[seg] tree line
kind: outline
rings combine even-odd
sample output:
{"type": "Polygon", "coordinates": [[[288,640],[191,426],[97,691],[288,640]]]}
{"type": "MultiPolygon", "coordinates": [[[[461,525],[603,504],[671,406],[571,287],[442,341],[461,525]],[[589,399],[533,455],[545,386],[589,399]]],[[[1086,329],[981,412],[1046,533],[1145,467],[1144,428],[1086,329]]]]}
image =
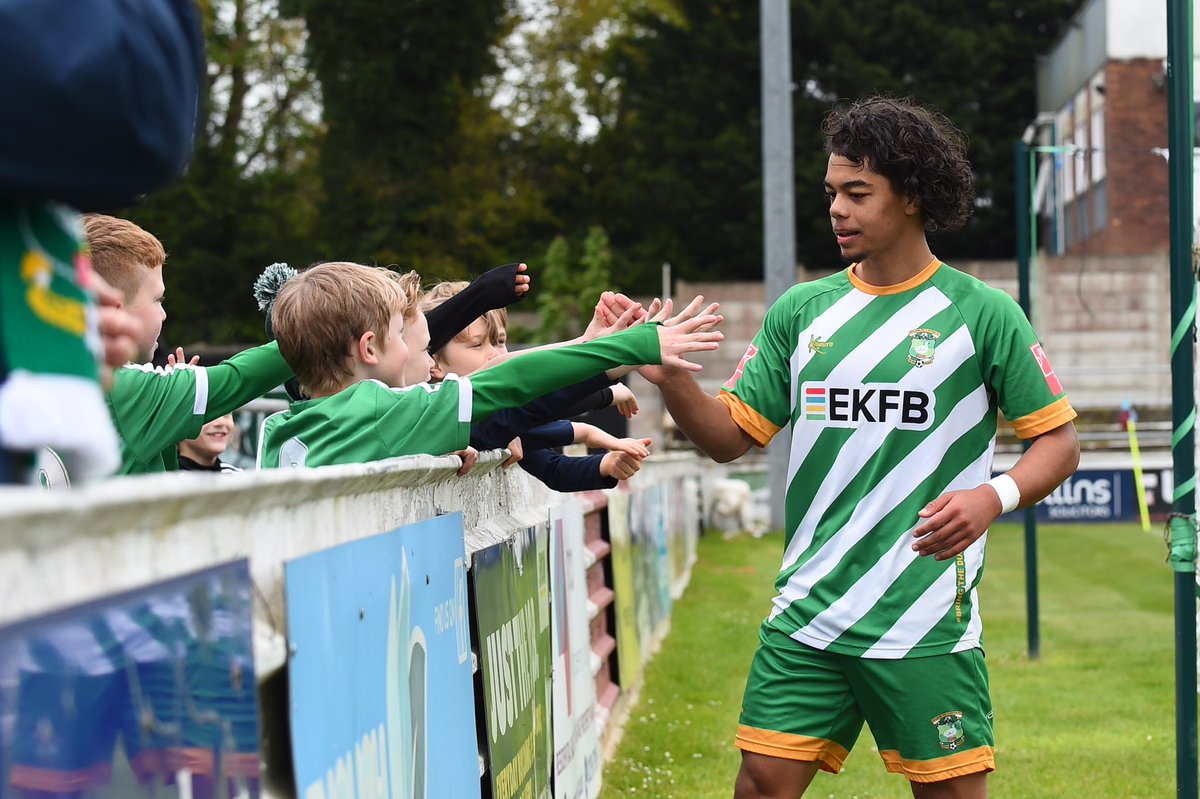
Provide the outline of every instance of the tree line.
{"type": "MultiPolygon", "coordinates": [[[[342,259],[414,268],[429,280],[465,278],[514,259],[531,263],[537,289],[540,263],[567,274],[548,278],[563,291],[595,282],[598,269],[607,269],[614,286],[628,292],[656,293],[663,263],[688,280],[757,280],[762,273],[759,3],[749,0],[202,0],[209,67],[193,161],[183,181],[121,212],[161,237],[168,251],[167,342],[215,344],[261,340],[263,326],[248,287],[263,267],[278,260],[300,267],[319,260],[342,259]]],[[[913,96],[939,107],[969,134],[979,196],[975,215],[963,231],[934,236],[935,252],[944,259],[1012,258],[1014,248],[1012,144],[1035,114],[1035,59],[1052,45],[1080,0],[791,0],[796,164],[797,256],[809,266],[837,265],[822,184],[825,163],[818,123],[835,102],[874,92],[913,96]]]]}

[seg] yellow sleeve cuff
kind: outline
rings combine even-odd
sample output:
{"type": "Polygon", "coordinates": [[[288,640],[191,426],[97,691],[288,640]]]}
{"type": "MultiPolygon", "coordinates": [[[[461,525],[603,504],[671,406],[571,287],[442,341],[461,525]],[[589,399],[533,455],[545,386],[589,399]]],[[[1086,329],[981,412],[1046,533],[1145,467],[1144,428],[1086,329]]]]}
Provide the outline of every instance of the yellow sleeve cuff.
{"type": "Polygon", "coordinates": [[[729,409],[730,415],[736,424],[752,438],[759,447],[765,447],[781,428],[771,422],[729,391],[722,390],[717,396],[718,400],[725,404],[729,409]]]}

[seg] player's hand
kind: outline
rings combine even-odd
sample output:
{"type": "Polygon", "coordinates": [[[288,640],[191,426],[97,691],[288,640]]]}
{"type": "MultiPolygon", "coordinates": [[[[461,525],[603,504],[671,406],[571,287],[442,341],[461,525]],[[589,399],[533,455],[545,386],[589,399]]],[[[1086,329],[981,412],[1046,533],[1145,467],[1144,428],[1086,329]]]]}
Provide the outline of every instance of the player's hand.
{"type": "Polygon", "coordinates": [[[502,464],[502,468],[506,469],[514,465],[523,458],[523,446],[519,436],[510,442],[507,447],[511,454],[502,464]]]}
{"type": "Polygon", "coordinates": [[[200,356],[196,355],[192,356],[189,362],[182,347],[177,347],[175,353],[168,353],[167,358],[168,366],[181,366],[186,364],[190,366],[194,366],[198,364],[200,360],[200,356]]]}
{"type": "Polygon", "coordinates": [[[933,556],[937,561],[947,560],[961,553],[982,536],[992,522],[1001,514],[1002,506],[994,489],[985,484],[972,489],[945,493],[930,503],[917,514],[923,521],[914,529],[913,536],[918,539],[912,548],[922,557],[933,556]]]}
{"type": "Polygon", "coordinates": [[[455,473],[460,477],[466,476],[477,462],[479,457],[479,452],[473,447],[468,446],[467,448],[451,453],[459,456],[462,462],[461,468],[455,473]]]}
{"type": "Polygon", "coordinates": [[[531,287],[531,276],[523,274],[528,268],[527,264],[521,262],[517,268],[517,272],[514,290],[517,300],[523,299],[531,287]]]}
{"type": "Polygon", "coordinates": [[[630,478],[640,470],[642,459],[623,452],[613,451],[603,457],[600,464],[600,472],[603,476],[619,480],[626,480],[630,478]]]}
{"type": "Polygon", "coordinates": [[[613,396],[613,400],[611,406],[616,408],[619,413],[624,417],[628,419],[637,414],[639,410],[637,399],[630,388],[622,383],[616,383],[611,388],[613,396]]]}
{"type": "Polygon", "coordinates": [[[669,375],[670,370],[697,371],[702,369],[701,365],[687,360],[684,356],[693,352],[713,351],[719,348],[724,333],[716,329],[724,319],[718,315],[706,315],[692,318],[674,326],[658,326],[657,331],[659,336],[661,356],[661,368],[664,376],[661,381],[648,376],[643,367],[639,371],[645,377],[656,384],[665,381],[669,375]]]}

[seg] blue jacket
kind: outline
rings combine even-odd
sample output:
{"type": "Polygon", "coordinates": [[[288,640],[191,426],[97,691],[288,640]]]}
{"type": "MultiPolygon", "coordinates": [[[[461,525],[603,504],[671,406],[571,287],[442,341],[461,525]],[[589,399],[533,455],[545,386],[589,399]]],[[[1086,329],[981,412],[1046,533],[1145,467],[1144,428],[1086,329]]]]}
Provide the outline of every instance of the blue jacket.
{"type": "Polygon", "coordinates": [[[162,187],[183,172],[194,143],[200,85],[205,81],[204,51],[195,0],[0,0],[0,106],[4,122],[0,127],[0,197],[55,200],[83,210],[103,210],[127,205],[143,194],[162,187]]]}
{"type": "Polygon", "coordinates": [[[611,382],[603,373],[595,378],[546,395],[522,407],[499,412],[472,425],[471,444],[479,450],[503,448],[514,438],[521,437],[525,453],[519,465],[527,472],[554,490],[569,492],[616,487],[617,480],[600,475],[600,465],[603,455],[567,456],[555,449],[574,442],[574,430],[570,422],[560,420],[564,416],[570,416],[607,406],[612,403],[611,382]]]}

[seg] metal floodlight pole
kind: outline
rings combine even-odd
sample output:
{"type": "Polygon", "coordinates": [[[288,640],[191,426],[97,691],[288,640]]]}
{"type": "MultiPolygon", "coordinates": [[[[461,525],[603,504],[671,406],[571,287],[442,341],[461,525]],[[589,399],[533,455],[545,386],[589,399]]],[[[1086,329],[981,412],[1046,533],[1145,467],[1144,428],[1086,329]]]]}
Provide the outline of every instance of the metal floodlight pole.
{"type": "Polygon", "coordinates": [[[1167,0],[1168,44],[1168,90],[1170,231],[1172,416],[1173,420],[1172,450],[1175,480],[1173,511],[1169,525],[1169,562],[1174,572],[1175,619],[1176,739],[1177,797],[1197,799],[1197,588],[1195,574],[1196,545],[1195,454],[1194,338],[1196,306],[1196,279],[1192,266],[1193,220],[1193,178],[1194,158],[1192,0],[1167,0]]]}
{"type": "MultiPolygon", "coordinates": [[[[766,301],[768,308],[793,284],[796,267],[795,234],[793,127],[789,0],[760,0],[760,23],[763,181],[764,270],[766,301]]],[[[787,467],[790,450],[789,428],[785,426],[775,437],[769,446],[771,523],[774,528],[784,528],[787,467]]]]}
{"type": "MultiPolygon", "coordinates": [[[[1019,304],[1032,323],[1032,303],[1030,273],[1032,243],[1035,237],[1036,216],[1032,194],[1031,164],[1032,160],[1031,142],[1024,139],[1016,141],[1014,152],[1016,179],[1016,219],[1019,304]]],[[[1032,507],[1023,510],[1025,541],[1025,572],[1027,611],[1027,639],[1028,657],[1033,661],[1040,657],[1040,639],[1036,509],[1032,507]]],[[[1029,441],[1022,441],[1023,452],[1029,449],[1029,441]]],[[[1027,137],[1032,138],[1032,131],[1027,131],[1027,137]]]]}

